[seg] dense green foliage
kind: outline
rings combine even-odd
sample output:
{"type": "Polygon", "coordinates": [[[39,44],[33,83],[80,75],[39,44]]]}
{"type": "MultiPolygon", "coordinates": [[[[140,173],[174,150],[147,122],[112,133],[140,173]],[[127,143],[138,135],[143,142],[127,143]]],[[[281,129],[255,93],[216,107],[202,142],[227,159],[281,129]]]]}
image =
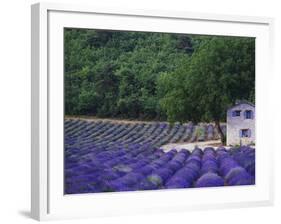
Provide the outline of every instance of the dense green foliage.
{"type": "Polygon", "coordinates": [[[176,70],[184,59],[191,55],[193,49],[196,45],[189,36],[183,35],[162,34],[158,33],[102,31],[80,29],[65,29],[65,113],[71,115],[79,115],[83,114],[92,115],[103,117],[116,117],[150,119],[166,119],[166,115],[160,106],[159,102],[163,95],[163,91],[157,87],[157,81],[162,73],[170,73],[176,70]]]}
{"type": "Polygon", "coordinates": [[[69,115],[92,115],[100,117],[118,117],[123,118],[168,120],[172,122],[177,121],[219,121],[224,119],[226,108],[238,99],[254,100],[254,80],[255,76],[254,45],[254,38],[222,37],[217,37],[193,35],[155,33],[135,32],[126,32],[78,29],[65,29],[65,113],[69,115]]]}

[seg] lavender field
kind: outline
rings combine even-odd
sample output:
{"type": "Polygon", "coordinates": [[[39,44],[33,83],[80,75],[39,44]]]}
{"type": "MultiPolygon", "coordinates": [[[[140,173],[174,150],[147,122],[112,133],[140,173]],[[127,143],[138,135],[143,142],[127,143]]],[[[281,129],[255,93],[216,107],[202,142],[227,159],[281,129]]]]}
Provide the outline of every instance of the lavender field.
{"type": "Polygon", "coordinates": [[[202,141],[218,139],[217,129],[211,124],[192,125],[191,123],[170,125],[165,122],[145,122],[127,123],[97,120],[65,119],[65,194],[108,192],[165,189],[245,185],[255,184],[255,148],[244,146],[227,149],[220,147],[216,149],[209,147],[202,149],[196,147],[191,151],[185,149],[177,150],[173,149],[165,153],[160,147],[169,143],[181,143],[202,141]]]}

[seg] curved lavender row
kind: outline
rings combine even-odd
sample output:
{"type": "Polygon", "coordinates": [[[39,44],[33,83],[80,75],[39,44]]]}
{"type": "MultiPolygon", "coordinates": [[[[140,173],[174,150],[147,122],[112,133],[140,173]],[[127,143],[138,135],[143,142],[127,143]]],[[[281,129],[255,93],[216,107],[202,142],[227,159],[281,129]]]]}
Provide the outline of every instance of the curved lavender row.
{"type": "Polygon", "coordinates": [[[166,188],[188,188],[193,186],[193,182],[199,177],[201,165],[201,158],[202,154],[200,150],[196,149],[195,149],[187,158],[183,167],[175,172],[175,173],[169,180],[166,184],[166,188]]]}
{"type": "Polygon", "coordinates": [[[239,164],[240,165],[247,170],[247,171],[251,176],[255,177],[255,149],[248,146],[244,146],[237,149],[232,149],[231,152],[233,159],[237,161],[239,164]]]}
{"type": "Polygon", "coordinates": [[[216,152],[213,148],[209,147],[204,149],[204,154],[202,157],[202,161],[201,174],[200,178],[196,181],[195,186],[196,187],[213,187],[224,186],[224,180],[219,174],[220,170],[219,169],[219,164],[216,152]]]}
{"type": "Polygon", "coordinates": [[[239,165],[239,163],[234,159],[232,157],[230,152],[220,151],[218,153],[218,158],[220,165],[220,172],[221,176],[225,178],[226,185],[247,185],[254,184],[255,182],[255,178],[248,173],[246,169],[239,165]]]}
{"type": "Polygon", "coordinates": [[[214,139],[214,129],[213,125],[209,124],[207,127],[207,140],[211,140],[214,139]]]}
{"type": "MultiPolygon", "coordinates": [[[[117,141],[118,143],[122,142],[131,143],[142,143],[144,142],[159,146],[171,142],[186,141],[190,139],[191,132],[193,132],[192,124],[185,125],[175,124],[172,128],[169,124],[160,122],[147,124],[143,123],[140,125],[139,123],[133,124],[126,124],[116,123],[109,121],[95,121],[73,120],[66,120],[66,124],[65,133],[67,141],[71,145],[79,146],[79,148],[88,146],[93,143],[103,143],[104,139],[111,141],[117,141]],[[140,131],[135,132],[134,129],[138,129],[140,131]],[[74,127],[70,124],[74,122],[74,127]],[[141,127],[145,125],[146,129],[141,127]]],[[[206,139],[205,135],[203,135],[201,140],[206,139]]]]}

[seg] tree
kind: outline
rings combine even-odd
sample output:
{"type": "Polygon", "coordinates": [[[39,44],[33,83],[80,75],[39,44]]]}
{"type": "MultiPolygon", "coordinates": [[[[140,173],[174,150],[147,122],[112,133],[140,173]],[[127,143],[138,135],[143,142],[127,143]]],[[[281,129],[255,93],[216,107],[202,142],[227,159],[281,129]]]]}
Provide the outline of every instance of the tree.
{"type": "Polygon", "coordinates": [[[193,54],[190,61],[186,61],[182,66],[173,73],[170,74],[170,78],[166,77],[164,82],[166,86],[171,86],[167,90],[165,95],[161,102],[162,107],[165,109],[169,121],[173,122],[178,121],[192,121],[196,123],[200,121],[205,121],[207,122],[214,121],[220,134],[222,143],[225,143],[225,136],[221,129],[220,122],[225,120],[226,112],[227,108],[231,105],[238,99],[253,99],[255,76],[255,43],[254,39],[250,38],[213,37],[203,42],[193,54]]]}

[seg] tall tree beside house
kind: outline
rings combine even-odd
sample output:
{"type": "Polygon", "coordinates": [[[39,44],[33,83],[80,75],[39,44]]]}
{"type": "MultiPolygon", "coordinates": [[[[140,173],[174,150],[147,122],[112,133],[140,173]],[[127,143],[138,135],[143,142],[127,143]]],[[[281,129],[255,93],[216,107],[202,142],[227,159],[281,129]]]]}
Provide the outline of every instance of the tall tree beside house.
{"type": "Polygon", "coordinates": [[[174,72],[169,74],[165,74],[159,78],[160,85],[166,88],[165,96],[161,99],[161,104],[166,112],[170,122],[180,121],[182,122],[190,120],[194,122],[205,121],[209,122],[214,121],[220,133],[222,142],[225,143],[225,136],[220,126],[220,122],[225,120],[226,112],[227,108],[231,105],[238,99],[254,99],[255,77],[255,40],[248,38],[239,38],[209,37],[198,47],[190,59],[174,72]]]}

